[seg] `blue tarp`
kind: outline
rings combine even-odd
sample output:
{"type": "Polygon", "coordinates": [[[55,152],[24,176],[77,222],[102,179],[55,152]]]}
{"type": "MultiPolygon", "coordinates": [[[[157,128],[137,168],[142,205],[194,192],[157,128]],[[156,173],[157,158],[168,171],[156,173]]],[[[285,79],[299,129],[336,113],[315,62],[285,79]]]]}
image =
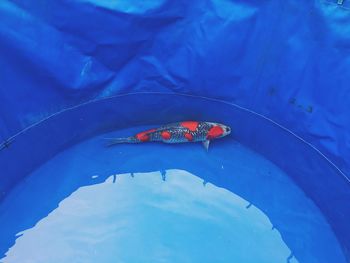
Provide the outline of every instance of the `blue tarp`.
{"type": "MultiPolygon", "coordinates": [[[[217,99],[236,104],[262,115],[283,126],[320,151],[344,177],[350,175],[350,90],[348,81],[350,77],[350,1],[325,0],[305,1],[286,0],[282,1],[205,0],[200,1],[134,0],[77,0],[73,1],[19,0],[1,0],[0,5],[0,137],[2,153],[11,149],[7,147],[19,132],[55,113],[85,102],[121,94],[140,92],[178,93],[217,99]]],[[[342,217],[337,234],[345,232],[341,239],[345,247],[349,249],[350,231],[344,218],[350,215],[350,210],[338,212],[335,218],[342,217]]],[[[0,187],[4,193],[9,183],[0,187]]],[[[347,201],[341,200],[338,208],[347,201]]]]}
{"type": "Polygon", "coordinates": [[[34,1],[2,0],[0,6],[0,113],[0,135],[3,141],[26,127],[63,108],[95,98],[136,91],[165,91],[194,94],[230,101],[249,108],[267,116],[293,131],[314,145],[331,159],[346,173],[350,175],[350,116],[349,112],[350,98],[349,84],[350,70],[349,50],[350,46],[350,5],[347,0],[340,6],[335,1],[239,1],[217,0],[207,1],[119,0],[34,1]]]}

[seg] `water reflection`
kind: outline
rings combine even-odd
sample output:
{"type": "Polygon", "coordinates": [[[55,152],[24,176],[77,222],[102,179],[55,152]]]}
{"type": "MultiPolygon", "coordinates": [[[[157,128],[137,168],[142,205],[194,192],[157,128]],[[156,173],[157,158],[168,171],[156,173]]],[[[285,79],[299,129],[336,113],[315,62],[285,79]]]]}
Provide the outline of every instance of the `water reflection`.
{"type": "Polygon", "coordinates": [[[40,220],[33,228],[23,231],[2,261],[6,263],[15,262],[73,262],[129,262],[233,262],[287,262],[298,262],[294,257],[290,258],[291,252],[265,214],[247,201],[232,192],[209,183],[203,184],[203,179],[183,170],[172,169],[160,172],[113,174],[102,183],[81,187],[64,200],[46,217],[40,220]]]}
{"type": "Polygon", "coordinates": [[[218,140],[212,144],[208,154],[199,144],[170,145],[158,144],[124,145],[108,148],[104,147],[104,137],[121,137],[135,133],[135,130],[125,130],[115,134],[96,137],[63,151],[30,175],[11,191],[0,206],[0,258],[0,262],[27,262],[25,256],[31,255],[30,259],[36,257],[34,262],[44,262],[50,254],[49,263],[62,262],[74,254],[77,262],[90,262],[89,258],[99,258],[99,262],[110,262],[110,257],[130,262],[224,262],[234,257],[235,262],[284,262],[323,263],[334,262],[341,263],[346,262],[339,245],[329,225],[312,201],[303,193],[283,171],[270,162],[233,140],[218,140]]]}

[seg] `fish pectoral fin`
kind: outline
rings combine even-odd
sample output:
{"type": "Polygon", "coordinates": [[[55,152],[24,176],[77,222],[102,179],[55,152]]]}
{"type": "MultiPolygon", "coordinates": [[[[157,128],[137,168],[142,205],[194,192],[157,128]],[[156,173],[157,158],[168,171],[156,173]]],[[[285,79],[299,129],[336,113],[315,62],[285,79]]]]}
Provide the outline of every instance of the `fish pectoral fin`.
{"type": "Polygon", "coordinates": [[[209,140],[206,140],[202,142],[203,145],[208,152],[210,141],[209,140]]]}

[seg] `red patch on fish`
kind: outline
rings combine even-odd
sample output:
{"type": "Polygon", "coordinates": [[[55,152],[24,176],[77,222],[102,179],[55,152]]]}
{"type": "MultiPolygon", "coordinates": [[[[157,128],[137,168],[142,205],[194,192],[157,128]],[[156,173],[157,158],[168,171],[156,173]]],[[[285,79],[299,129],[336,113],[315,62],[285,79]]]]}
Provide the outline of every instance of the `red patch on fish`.
{"type": "Polygon", "coordinates": [[[157,130],[155,129],[151,129],[143,132],[141,132],[137,134],[136,135],[135,137],[142,142],[144,142],[149,141],[150,137],[149,139],[149,133],[151,133],[157,130]]]}
{"type": "Polygon", "coordinates": [[[192,134],[188,133],[185,133],[184,136],[188,141],[192,141],[193,139],[193,138],[192,134]]]}
{"type": "Polygon", "coordinates": [[[222,127],[218,126],[214,126],[210,128],[207,135],[207,139],[213,139],[223,135],[224,133],[224,131],[222,127]]]}
{"type": "Polygon", "coordinates": [[[161,133],[161,137],[165,140],[169,140],[171,137],[171,133],[168,131],[164,131],[161,133]]]}
{"type": "Polygon", "coordinates": [[[199,123],[200,122],[192,121],[184,121],[186,122],[181,122],[180,125],[188,129],[193,132],[197,130],[199,123]]]}

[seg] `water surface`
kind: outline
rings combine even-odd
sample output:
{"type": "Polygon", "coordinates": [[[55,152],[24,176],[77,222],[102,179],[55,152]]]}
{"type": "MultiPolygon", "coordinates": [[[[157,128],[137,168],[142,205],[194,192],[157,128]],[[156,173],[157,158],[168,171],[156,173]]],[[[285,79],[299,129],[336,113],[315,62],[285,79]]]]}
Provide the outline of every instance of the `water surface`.
{"type": "Polygon", "coordinates": [[[169,145],[156,143],[133,145],[119,145],[109,148],[104,147],[104,137],[129,135],[135,128],[93,138],[65,150],[43,165],[24,180],[10,193],[0,206],[0,258],[2,263],[21,262],[50,263],[73,262],[244,262],[250,263],[297,262],[345,262],[337,241],[330,227],[318,209],[284,172],[267,160],[236,142],[231,137],[212,142],[208,153],[200,144],[169,145]]]}

